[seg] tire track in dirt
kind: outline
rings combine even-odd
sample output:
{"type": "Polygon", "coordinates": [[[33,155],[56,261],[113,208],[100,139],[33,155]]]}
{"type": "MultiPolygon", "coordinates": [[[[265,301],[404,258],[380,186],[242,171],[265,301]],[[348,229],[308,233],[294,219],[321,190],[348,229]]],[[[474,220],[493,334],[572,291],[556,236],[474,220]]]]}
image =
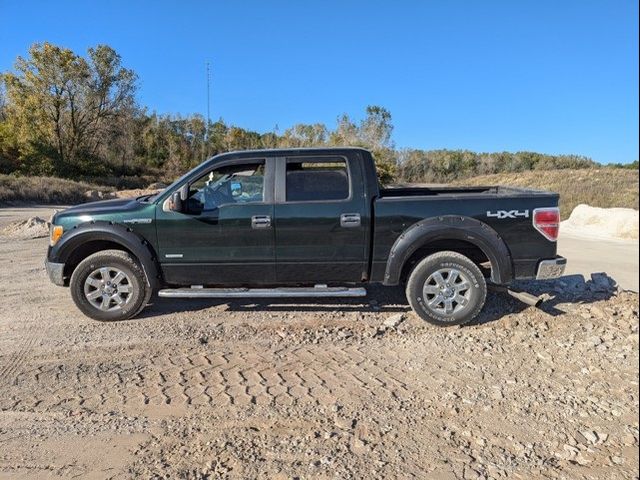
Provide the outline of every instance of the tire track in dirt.
{"type": "Polygon", "coordinates": [[[12,386],[17,395],[11,396],[11,388],[0,397],[0,406],[24,411],[43,410],[59,407],[99,409],[120,405],[140,407],[170,405],[174,406],[239,405],[286,405],[307,404],[330,405],[342,398],[402,397],[412,394],[405,381],[400,380],[393,367],[382,355],[375,359],[368,357],[357,347],[332,345],[328,348],[320,346],[300,347],[280,353],[280,359],[274,360],[274,352],[237,351],[221,353],[196,351],[154,353],[144,358],[135,358],[94,365],[87,364],[34,366],[30,371],[18,373],[12,386]]]}
{"type": "Polygon", "coordinates": [[[42,337],[42,331],[40,327],[36,328],[41,318],[40,314],[36,313],[29,323],[25,331],[21,336],[21,342],[16,350],[10,354],[2,366],[0,366],[0,385],[8,385],[16,382],[19,373],[21,368],[26,362],[34,348],[40,341],[42,337]]]}

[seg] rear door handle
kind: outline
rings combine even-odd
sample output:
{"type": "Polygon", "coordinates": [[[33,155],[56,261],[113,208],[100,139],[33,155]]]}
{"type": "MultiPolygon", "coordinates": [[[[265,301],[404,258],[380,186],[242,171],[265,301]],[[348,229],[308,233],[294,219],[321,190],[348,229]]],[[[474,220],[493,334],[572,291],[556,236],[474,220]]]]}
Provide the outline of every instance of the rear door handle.
{"type": "Polygon", "coordinates": [[[349,228],[350,227],[359,227],[361,224],[361,218],[360,214],[354,213],[348,213],[340,215],[340,223],[341,227],[349,228]]]}
{"type": "Polygon", "coordinates": [[[251,221],[251,225],[253,229],[259,229],[270,228],[271,226],[271,217],[267,215],[262,215],[258,216],[252,216],[251,221]]]}

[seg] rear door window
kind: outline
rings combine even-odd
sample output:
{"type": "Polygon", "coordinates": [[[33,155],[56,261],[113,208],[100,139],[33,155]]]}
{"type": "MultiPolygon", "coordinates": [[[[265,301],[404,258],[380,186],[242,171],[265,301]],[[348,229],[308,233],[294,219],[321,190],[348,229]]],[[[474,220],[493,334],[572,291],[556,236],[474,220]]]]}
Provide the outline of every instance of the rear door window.
{"type": "Polygon", "coordinates": [[[286,165],[286,202],[331,201],[346,200],[350,198],[350,180],[346,160],[342,157],[308,157],[303,158],[288,159],[286,165]]]}

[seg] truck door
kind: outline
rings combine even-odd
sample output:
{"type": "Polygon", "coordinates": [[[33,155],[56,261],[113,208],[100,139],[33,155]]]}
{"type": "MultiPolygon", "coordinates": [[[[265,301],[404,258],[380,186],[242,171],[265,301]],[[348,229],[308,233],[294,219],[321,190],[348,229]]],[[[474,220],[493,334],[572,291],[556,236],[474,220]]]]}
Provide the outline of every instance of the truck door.
{"type": "Polygon", "coordinates": [[[363,194],[362,176],[359,163],[340,155],[310,155],[277,158],[276,177],[275,232],[276,254],[276,277],[279,283],[303,283],[307,284],[351,282],[360,282],[366,274],[367,266],[365,256],[366,231],[369,227],[366,200],[363,194]]]}
{"type": "Polygon", "coordinates": [[[214,167],[199,178],[189,183],[189,194],[182,212],[174,212],[159,204],[156,216],[159,257],[165,279],[168,283],[183,285],[242,285],[269,284],[275,281],[275,259],[273,219],[273,174],[275,167],[273,159],[244,160],[227,162],[214,167]]]}

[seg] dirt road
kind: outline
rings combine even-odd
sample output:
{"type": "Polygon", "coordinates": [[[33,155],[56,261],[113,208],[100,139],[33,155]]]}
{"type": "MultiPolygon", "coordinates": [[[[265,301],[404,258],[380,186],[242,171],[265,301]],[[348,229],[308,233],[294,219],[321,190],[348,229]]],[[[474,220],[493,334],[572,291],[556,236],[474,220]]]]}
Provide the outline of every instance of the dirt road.
{"type": "MultiPolygon", "coordinates": [[[[616,293],[604,285],[569,277],[557,282],[523,286],[549,297],[542,310],[528,308],[500,295],[491,297],[483,314],[472,326],[439,330],[410,315],[401,290],[374,288],[365,300],[275,303],[156,300],[140,319],[106,325],[85,319],[74,307],[66,290],[49,284],[42,265],[46,239],[18,240],[0,237],[0,478],[133,478],[412,478],[635,478],[638,471],[638,294],[616,293]]],[[[32,211],[0,211],[0,226],[32,211]]]]}
{"type": "Polygon", "coordinates": [[[592,272],[606,272],[619,283],[622,288],[639,292],[639,246],[638,241],[601,239],[580,237],[574,234],[566,234],[561,232],[558,247],[559,253],[567,257],[568,261],[566,274],[582,274],[588,278],[592,272]]]}

